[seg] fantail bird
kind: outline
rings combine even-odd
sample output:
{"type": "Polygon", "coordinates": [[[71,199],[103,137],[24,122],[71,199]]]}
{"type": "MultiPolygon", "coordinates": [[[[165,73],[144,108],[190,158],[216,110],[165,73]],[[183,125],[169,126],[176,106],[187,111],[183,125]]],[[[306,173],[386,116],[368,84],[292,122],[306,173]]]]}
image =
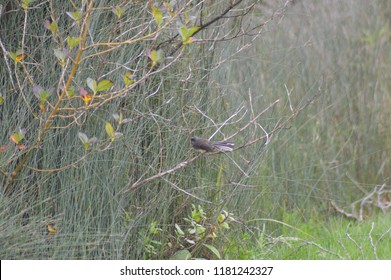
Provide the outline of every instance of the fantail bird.
{"type": "Polygon", "coordinates": [[[208,152],[222,151],[229,152],[233,151],[234,145],[236,145],[232,142],[225,141],[217,142],[213,142],[194,136],[191,138],[191,142],[194,149],[203,151],[208,152]]]}

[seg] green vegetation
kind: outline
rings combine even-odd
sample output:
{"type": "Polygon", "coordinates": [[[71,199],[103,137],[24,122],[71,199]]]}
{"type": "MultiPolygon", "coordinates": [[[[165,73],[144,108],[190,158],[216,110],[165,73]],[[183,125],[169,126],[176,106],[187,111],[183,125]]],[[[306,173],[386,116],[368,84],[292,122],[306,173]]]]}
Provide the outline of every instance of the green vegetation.
{"type": "Polygon", "coordinates": [[[251,235],[247,232],[243,233],[241,237],[224,248],[224,252],[229,256],[234,255],[240,259],[271,259],[294,260],[320,259],[355,260],[389,259],[391,247],[390,240],[390,225],[391,219],[389,216],[381,214],[364,222],[360,223],[339,217],[333,217],[326,221],[319,215],[314,216],[310,220],[306,221],[296,212],[284,215],[284,223],[267,219],[260,219],[265,224],[261,231],[253,231],[251,235]],[[264,234],[272,223],[280,224],[281,228],[281,235],[272,237],[264,234]]]}
{"type": "Polygon", "coordinates": [[[187,259],[191,258],[226,259],[391,259],[390,177],[391,162],[391,4],[388,0],[274,1],[137,1],[112,7],[112,1],[83,1],[85,6],[76,7],[78,1],[5,1],[0,8],[0,259],[187,259]],[[236,149],[230,153],[200,154],[191,149],[190,138],[195,135],[206,139],[235,141],[236,149]]]}

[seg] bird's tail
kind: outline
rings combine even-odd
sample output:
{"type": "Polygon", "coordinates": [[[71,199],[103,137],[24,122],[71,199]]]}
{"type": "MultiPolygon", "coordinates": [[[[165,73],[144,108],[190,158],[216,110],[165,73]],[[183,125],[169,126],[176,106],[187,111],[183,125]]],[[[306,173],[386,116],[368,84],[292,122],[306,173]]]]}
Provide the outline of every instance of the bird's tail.
{"type": "Polygon", "coordinates": [[[235,144],[232,142],[224,141],[220,141],[222,142],[212,142],[213,146],[214,146],[219,149],[223,151],[229,152],[233,151],[234,147],[235,144]]]}

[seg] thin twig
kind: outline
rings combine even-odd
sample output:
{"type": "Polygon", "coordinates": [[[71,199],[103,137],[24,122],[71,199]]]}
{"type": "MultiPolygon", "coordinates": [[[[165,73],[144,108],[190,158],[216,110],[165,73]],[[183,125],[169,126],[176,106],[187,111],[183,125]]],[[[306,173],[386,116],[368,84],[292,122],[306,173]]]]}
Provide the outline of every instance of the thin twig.
{"type": "Polygon", "coordinates": [[[348,238],[349,239],[354,243],[361,253],[362,259],[364,259],[364,254],[362,249],[362,245],[360,245],[351,237],[349,233],[346,233],[346,235],[348,238]]]}
{"type": "Polygon", "coordinates": [[[379,242],[391,231],[391,227],[389,227],[379,238],[376,242],[375,245],[377,247],[379,242]]]}
{"type": "Polygon", "coordinates": [[[244,107],[245,106],[241,106],[237,111],[224,121],[216,131],[210,136],[208,140],[211,140],[214,136],[215,135],[225,126],[227,122],[231,120],[233,118],[240,113],[240,112],[244,107]]]}
{"type": "Polygon", "coordinates": [[[184,193],[185,194],[194,198],[202,202],[209,203],[207,204],[212,204],[213,202],[200,198],[193,194],[192,194],[189,192],[179,187],[170,181],[163,177],[162,179],[169,184],[175,189],[179,191],[184,193]]]}
{"type": "Polygon", "coordinates": [[[374,254],[376,259],[378,259],[377,250],[377,246],[373,243],[372,232],[374,228],[374,222],[371,223],[371,228],[369,233],[368,236],[369,234],[370,243],[373,249],[374,254]]]}
{"type": "Polygon", "coordinates": [[[188,160],[182,162],[178,164],[174,167],[170,169],[156,174],[143,180],[139,180],[134,183],[126,188],[122,193],[126,192],[127,191],[135,190],[137,188],[149,182],[162,177],[168,174],[170,174],[180,169],[185,167],[190,163],[196,160],[196,159],[201,156],[199,155],[196,156],[188,160]]]}
{"type": "Polygon", "coordinates": [[[342,214],[348,218],[354,219],[356,220],[360,220],[358,219],[360,218],[355,215],[351,213],[346,212],[346,211],[341,208],[332,200],[330,202],[332,206],[333,206],[336,211],[342,214]]]}

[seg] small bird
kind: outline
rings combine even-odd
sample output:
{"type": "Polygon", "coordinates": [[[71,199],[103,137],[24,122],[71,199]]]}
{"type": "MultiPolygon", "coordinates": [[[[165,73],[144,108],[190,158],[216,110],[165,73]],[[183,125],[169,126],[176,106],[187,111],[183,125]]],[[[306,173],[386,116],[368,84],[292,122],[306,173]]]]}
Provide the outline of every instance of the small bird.
{"type": "Polygon", "coordinates": [[[206,152],[211,152],[219,151],[232,152],[235,144],[232,142],[225,141],[217,142],[211,142],[205,139],[200,138],[195,136],[191,137],[191,142],[194,149],[199,150],[206,152]]]}

